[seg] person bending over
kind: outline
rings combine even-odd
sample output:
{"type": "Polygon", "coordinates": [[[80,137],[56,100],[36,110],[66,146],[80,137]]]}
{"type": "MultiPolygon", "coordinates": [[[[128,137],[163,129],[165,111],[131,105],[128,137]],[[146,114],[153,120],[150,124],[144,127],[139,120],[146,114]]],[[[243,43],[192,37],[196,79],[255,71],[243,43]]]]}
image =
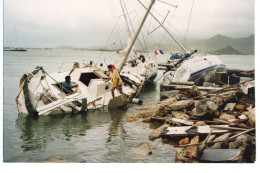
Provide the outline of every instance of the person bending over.
{"type": "Polygon", "coordinates": [[[122,92],[122,87],[123,83],[121,78],[120,77],[118,72],[112,65],[108,65],[107,67],[109,72],[110,72],[110,76],[108,80],[106,80],[106,82],[110,80],[111,78],[112,80],[112,88],[111,90],[112,96],[114,99],[114,90],[117,89],[119,90],[120,94],[124,95],[123,90],[122,92]]]}

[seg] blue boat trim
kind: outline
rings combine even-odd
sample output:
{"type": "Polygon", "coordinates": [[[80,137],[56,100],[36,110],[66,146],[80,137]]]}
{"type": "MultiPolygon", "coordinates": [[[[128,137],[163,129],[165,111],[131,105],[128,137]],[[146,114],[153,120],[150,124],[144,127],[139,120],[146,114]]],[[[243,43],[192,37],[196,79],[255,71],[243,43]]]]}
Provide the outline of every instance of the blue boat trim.
{"type": "Polygon", "coordinates": [[[217,64],[219,65],[214,65],[206,68],[198,71],[191,74],[190,76],[194,76],[195,75],[203,72],[216,67],[219,66],[226,66],[223,64],[217,64]]]}

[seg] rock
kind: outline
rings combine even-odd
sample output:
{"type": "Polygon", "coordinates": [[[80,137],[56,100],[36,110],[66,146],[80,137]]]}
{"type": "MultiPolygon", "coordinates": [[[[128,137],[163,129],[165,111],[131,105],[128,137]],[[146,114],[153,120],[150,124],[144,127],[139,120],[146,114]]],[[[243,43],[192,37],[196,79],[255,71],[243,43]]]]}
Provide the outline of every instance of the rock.
{"type": "Polygon", "coordinates": [[[119,107],[124,106],[127,104],[126,101],[126,97],[124,95],[120,95],[120,96],[115,97],[109,101],[108,106],[110,108],[115,108],[119,107]]]}
{"type": "Polygon", "coordinates": [[[43,161],[43,163],[71,163],[71,161],[65,159],[58,156],[50,159],[46,159],[48,160],[43,161]]]}
{"type": "Polygon", "coordinates": [[[192,100],[181,100],[183,101],[178,101],[169,105],[168,107],[173,111],[176,111],[184,109],[189,107],[192,106],[194,101],[192,100]]]}
{"type": "Polygon", "coordinates": [[[228,121],[229,120],[233,120],[237,118],[233,115],[228,114],[226,113],[222,113],[219,118],[219,119],[223,120],[227,120],[228,121]]]}
{"type": "Polygon", "coordinates": [[[189,118],[189,116],[183,112],[179,111],[172,111],[171,113],[175,119],[176,118],[186,120],[190,119],[189,118]]]}
{"type": "Polygon", "coordinates": [[[207,124],[203,121],[197,121],[195,125],[196,126],[205,126],[207,124]]]}
{"type": "Polygon", "coordinates": [[[141,142],[138,146],[137,150],[136,150],[139,154],[143,155],[152,154],[152,151],[148,143],[146,142],[141,142]]]}
{"type": "Polygon", "coordinates": [[[164,128],[170,127],[170,125],[168,124],[163,124],[163,125],[156,129],[151,133],[148,135],[149,140],[153,140],[159,138],[164,128]]]}

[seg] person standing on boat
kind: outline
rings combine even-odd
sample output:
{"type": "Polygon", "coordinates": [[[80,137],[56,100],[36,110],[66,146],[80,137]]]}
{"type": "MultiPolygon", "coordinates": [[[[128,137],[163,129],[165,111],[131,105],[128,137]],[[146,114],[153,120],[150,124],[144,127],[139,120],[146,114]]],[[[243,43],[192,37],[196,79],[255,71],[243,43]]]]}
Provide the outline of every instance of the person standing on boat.
{"type": "Polygon", "coordinates": [[[111,65],[111,64],[107,66],[109,73],[110,71],[110,76],[108,80],[106,80],[106,82],[110,80],[111,79],[112,79],[112,83],[113,87],[112,86],[111,92],[114,99],[114,90],[117,88],[119,90],[120,94],[124,95],[123,91],[122,90],[122,85],[123,83],[121,78],[120,77],[118,72],[113,65],[111,65]]]}
{"type": "Polygon", "coordinates": [[[78,84],[74,82],[72,84],[71,79],[71,77],[70,76],[66,76],[65,79],[64,83],[63,81],[62,83],[62,87],[63,85],[62,89],[66,94],[73,93],[72,87],[73,88],[78,87],[78,84]]]}

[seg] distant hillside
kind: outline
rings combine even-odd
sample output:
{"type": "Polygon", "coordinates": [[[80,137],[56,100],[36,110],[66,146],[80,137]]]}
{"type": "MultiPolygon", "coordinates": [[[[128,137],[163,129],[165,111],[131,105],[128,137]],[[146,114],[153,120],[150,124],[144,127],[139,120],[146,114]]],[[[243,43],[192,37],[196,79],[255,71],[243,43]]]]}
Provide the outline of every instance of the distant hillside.
{"type": "Polygon", "coordinates": [[[241,52],[228,45],[228,46],[222,49],[220,49],[216,51],[215,51],[212,53],[218,54],[233,55],[233,54],[237,55],[241,55],[245,54],[241,52]]]}
{"type": "MultiPolygon", "coordinates": [[[[254,46],[255,42],[254,38],[254,34],[247,37],[237,38],[233,38],[229,37],[219,34],[216,35],[210,38],[202,40],[198,40],[188,43],[184,45],[188,50],[192,50],[196,49],[200,52],[215,52],[225,48],[229,46],[238,51],[237,53],[250,54],[254,54],[254,46]]],[[[165,42],[160,44],[160,46],[156,45],[151,46],[150,49],[155,49],[153,50],[162,49],[169,51],[180,51],[180,47],[173,41],[169,41],[171,42],[165,42]]]]}

